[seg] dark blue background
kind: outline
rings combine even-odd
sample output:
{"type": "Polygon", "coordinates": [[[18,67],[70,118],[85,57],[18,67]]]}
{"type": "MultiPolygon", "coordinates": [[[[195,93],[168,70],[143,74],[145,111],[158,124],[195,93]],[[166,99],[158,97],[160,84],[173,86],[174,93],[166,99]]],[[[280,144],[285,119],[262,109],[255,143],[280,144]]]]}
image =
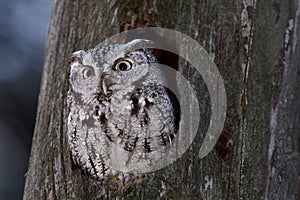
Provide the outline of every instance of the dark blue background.
{"type": "Polygon", "coordinates": [[[53,2],[48,0],[0,0],[0,199],[10,200],[17,199],[22,199],[23,191],[29,156],[34,125],[41,76],[48,28],[52,6],[53,2]]]}

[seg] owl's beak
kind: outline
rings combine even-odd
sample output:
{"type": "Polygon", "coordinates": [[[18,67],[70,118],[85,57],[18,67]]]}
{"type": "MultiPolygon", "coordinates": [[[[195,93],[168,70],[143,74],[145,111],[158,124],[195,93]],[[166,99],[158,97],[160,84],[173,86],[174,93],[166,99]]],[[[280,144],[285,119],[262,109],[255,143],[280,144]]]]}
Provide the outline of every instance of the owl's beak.
{"type": "Polygon", "coordinates": [[[105,96],[109,96],[111,93],[110,87],[115,84],[118,83],[118,79],[117,78],[112,76],[105,73],[101,76],[99,83],[99,88],[105,96]]]}

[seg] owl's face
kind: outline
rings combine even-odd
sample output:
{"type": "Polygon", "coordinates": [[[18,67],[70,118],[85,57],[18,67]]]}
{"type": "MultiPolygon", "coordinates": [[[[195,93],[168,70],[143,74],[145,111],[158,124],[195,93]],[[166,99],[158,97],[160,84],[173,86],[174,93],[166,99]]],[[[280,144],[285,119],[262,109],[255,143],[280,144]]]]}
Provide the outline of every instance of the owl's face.
{"type": "Polygon", "coordinates": [[[160,69],[155,58],[148,49],[139,49],[151,42],[150,41],[144,40],[134,40],[126,44],[113,44],[98,46],[86,52],[82,50],[73,53],[71,63],[71,73],[70,82],[74,92],[80,93],[83,91],[91,94],[95,92],[99,86],[104,87],[103,89],[118,90],[131,90],[135,87],[143,85],[147,82],[151,82],[165,84],[162,71],[160,69]]]}

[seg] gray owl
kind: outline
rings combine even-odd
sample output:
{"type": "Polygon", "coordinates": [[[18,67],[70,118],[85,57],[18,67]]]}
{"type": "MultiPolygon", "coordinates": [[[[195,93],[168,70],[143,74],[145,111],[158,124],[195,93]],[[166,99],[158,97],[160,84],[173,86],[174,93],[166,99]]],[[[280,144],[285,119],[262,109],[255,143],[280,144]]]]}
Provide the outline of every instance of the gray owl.
{"type": "Polygon", "coordinates": [[[180,113],[178,101],[173,93],[166,87],[167,83],[165,75],[147,45],[153,43],[148,40],[137,39],[125,44],[111,44],[99,45],[87,51],[81,50],[73,53],[70,64],[69,88],[67,101],[68,107],[68,138],[71,152],[74,162],[86,172],[102,182],[116,180],[120,181],[124,184],[133,180],[145,169],[162,160],[173,142],[179,127],[180,113]]]}

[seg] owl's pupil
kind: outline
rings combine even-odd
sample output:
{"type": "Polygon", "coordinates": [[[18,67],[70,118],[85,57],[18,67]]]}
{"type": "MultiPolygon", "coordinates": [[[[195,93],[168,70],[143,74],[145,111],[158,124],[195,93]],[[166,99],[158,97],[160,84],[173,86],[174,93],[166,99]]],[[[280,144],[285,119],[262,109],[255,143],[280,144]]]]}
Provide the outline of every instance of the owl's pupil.
{"type": "Polygon", "coordinates": [[[128,67],[126,63],[120,63],[119,65],[119,69],[122,71],[126,71],[128,67]]]}
{"type": "Polygon", "coordinates": [[[92,75],[92,71],[91,70],[87,70],[86,72],[86,76],[89,77],[92,75]]]}

